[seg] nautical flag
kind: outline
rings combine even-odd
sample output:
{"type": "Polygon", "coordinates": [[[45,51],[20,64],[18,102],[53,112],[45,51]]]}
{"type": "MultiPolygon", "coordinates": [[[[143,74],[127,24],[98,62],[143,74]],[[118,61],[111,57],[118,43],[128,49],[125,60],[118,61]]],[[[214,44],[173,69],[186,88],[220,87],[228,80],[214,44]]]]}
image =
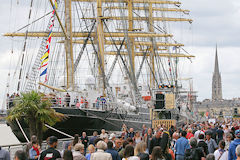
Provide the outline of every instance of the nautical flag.
{"type": "Polygon", "coordinates": [[[47,72],[47,68],[39,75],[41,76],[45,75],[47,72]]]}
{"type": "Polygon", "coordinates": [[[39,70],[40,69],[48,65],[48,63],[45,64],[41,66],[40,66],[39,70]]]}
{"type": "Polygon", "coordinates": [[[47,82],[47,69],[49,56],[50,50],[50,46],[52,35],[52,31],[54,24],[54,18],[56,13],[57,5],[57,0],[55,0],[53,8],[52,15],[50,19],[51,24],[50,24],[49,28],[49,32],[46,43],[47,43],[46,46],[46,50],[44,54],[40,59],[42,60],[40,69],[44,67],[45,67],[45,68],[41,74],[39,75],[41,76],[46,75],[45,78],[45,82],[47,82]]]}
{"type": "Polygon", "coordinates": [[[57,1],[55,0],[54,7],[56,10],[58,8],[57,1]]]}
{"type": "Polygon", "coordinates": [[[40,59],[46,59],[44,58],[48,57],[49,53],[49,48],[45,53],[40,59]]]}
{"type": "Polygon", "coordinates": [[[41,66],[44,66],[42,65],[48,61],[48,57],[47,57],[41,62],[41,66]]]}

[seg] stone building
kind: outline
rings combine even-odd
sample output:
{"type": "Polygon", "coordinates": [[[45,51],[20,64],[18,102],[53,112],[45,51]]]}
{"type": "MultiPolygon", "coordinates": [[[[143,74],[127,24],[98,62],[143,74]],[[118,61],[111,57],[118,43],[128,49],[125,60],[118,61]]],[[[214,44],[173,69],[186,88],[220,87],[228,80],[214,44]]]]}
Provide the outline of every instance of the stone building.
{"type": "Polygon", "coordinates": [[[220,117],[218,116],[225,117],[231,117],[239,115],[240,111],[240,98],[233,99],[229,100],[224,100],[222,96],[222,88],[221,75],[219,70],[218,55],[217,51],[217,47],[216,46],[215,62],[213,75],[212,80],[212,99],[208,99],[201,101],[203,102],[198,102],[194,103],[194,109],[200,114],[208,112],[209,116],[212,117],[220,117]]]}

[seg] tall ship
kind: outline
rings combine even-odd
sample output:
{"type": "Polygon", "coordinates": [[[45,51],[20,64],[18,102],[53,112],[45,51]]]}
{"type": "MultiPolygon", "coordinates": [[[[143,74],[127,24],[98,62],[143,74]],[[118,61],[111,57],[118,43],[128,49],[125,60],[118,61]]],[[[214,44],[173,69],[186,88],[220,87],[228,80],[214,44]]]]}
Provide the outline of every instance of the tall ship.
{"type": "MultiPolygon", "coordinates": [[[[52,106],[56,111],[64,114],[68,118],[52,126],[57,130],[71,135],[85,131],[90,134],[94,131],[99,131],[103,128],[109,131],[120,131],[123,124],[138,131],[144,124],[150,127],[154,116],[164,119],[173,119],[178,120],[181,116],[178,107],[189,98],[189,92],[183,90],[181,86],[181,74],[180,67],[194,56],[188,53],[172,34],[180,31],[177,25],[171,27],[174,22],[181,23],[187,22],[192,23],[192,19],[187,18],[190,10],[181,9],[181,2],[177,1],[155,0],[54,0],[20,1],[12,4],[12,12],[18,15],[19,8],[24,8],[21,14],[27,20],[24,26],[18,26],[22,20],[15,19],[13,32],[3,34],[11,39],[12,47],[11,53],[12,57],[10,64],[12,69],[9,73],[6,91],[7,109],[11,108],[9,101],[13,100],[16,95],[34,90],[43,93],[52,100],[52,106]],[[159,115],[153,115],[155,109],[159,115]],[[183,100],[183,93],[188,95],[183,100]]],[[[17,123],[8,123],[20,141],[26,141],[17,123]]],[[[53,134],[61,138],[63,136],[58,132],[48,129],[44,134],[44,139],[53,134]]],[[[28,133],[28,127],[24,122],[20,122],[24,132],[28,133]]]]}

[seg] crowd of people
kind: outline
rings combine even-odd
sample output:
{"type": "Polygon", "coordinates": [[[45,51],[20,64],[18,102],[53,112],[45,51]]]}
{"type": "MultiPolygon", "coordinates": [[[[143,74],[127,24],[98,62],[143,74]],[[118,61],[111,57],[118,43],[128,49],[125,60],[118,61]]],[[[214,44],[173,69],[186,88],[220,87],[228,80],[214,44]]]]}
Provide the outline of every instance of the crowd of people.
{"type": "MultiPolygon", "coordinates": [[[[74,135],[74,139],[64,143],[63,151],[59,152],[56,148],[58,144],[58,138],[52,136],[47,139],[48,145],[46,149],[41,151],[35,136],[32,137],[31,142],[27,145],[25,150],[16,152],[15,157],[16,160],[24,160],[28,159],[35,160],[37,159],[42,160],[53,160],[57,159],[72,160],[176,160],[236,160],[236,159],[240,160],[240,130],[238,122],[220,123],[214,123],[216,124],[205,122],[199,123],[186,124],[178,127],[172,126],[168,129],[165,125],[160,125],[153,130],[143,125],[141,131],[136,131],[132,128],[128,129],[126,125],[123,125],[122,130],[120,135],[108,134],[103,128],[100,135],[97,131],[93,132],[93,136],[89,138],[85,132],[83,132],[80,137],[78,134],[74,135]]],[[[10,157],[8,152],[0,148],[0,160],[9,160],[10,157]]]]}

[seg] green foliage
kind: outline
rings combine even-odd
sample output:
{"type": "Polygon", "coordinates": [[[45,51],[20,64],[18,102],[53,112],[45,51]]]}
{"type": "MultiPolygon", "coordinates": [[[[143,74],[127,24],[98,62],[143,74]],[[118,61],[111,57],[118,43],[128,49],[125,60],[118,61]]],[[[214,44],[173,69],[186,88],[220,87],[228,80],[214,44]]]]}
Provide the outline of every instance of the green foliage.
{"type": "Polygon", "coordinates": [[[54,125],[55,123],[60,121],[64,119],[64,115],[60,113],[58,113],[53,109],[51,108],[52,104],[48,98],[44,97],[44,95],[35,91],[25,93],[21,93],[21,96],[15,99],[14,103],[14,107],[11,109],[9,114],[7,118],[8,121],[12,121],[16,119],[23,120],[29,125],[30,133],[30,135],[37,134],[35,135],[42,134],[44,128],[44,124],[54,125]]]}

